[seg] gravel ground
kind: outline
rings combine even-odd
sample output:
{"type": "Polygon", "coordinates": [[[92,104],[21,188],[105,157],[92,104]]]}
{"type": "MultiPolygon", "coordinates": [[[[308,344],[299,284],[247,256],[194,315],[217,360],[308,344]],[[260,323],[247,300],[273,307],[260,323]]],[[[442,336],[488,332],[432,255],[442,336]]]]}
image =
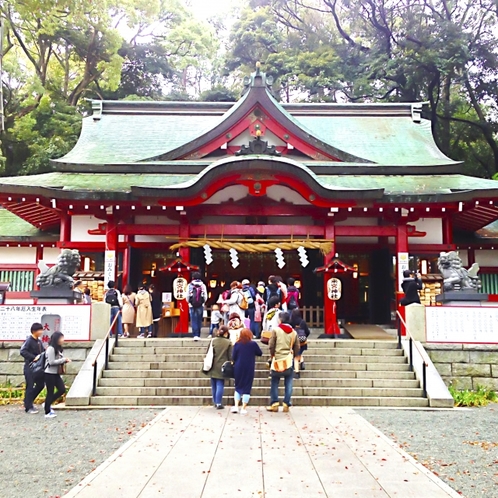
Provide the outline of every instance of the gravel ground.
{"type": "Polygon", "coordinates": [[[27,415],[20,406],[0,406],[0,473],[1,479],[0,498],[56,498],[64,494],[99,465],[134,434],[154,418],[158,410],[146,409],[62,410],[57,411],[58,417],[52,420],[46,420],[41,412],[36,415],[27,415]]]}
{"type": "Polygon", "coordinates": [[[468,498],[481,497],[498,498],[498,404],[491,404],[486,407],[464,410],[444,411],[396,410],[357,410],[362,416],[396,442],[406,451],[462,495],[468,498]]]}

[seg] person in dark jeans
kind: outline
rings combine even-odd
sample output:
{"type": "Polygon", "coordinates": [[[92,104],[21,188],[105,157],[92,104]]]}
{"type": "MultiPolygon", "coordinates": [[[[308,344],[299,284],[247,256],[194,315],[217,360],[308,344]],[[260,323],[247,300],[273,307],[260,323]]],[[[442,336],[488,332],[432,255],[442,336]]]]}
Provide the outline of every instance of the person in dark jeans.
{"type": "Polygon", "coordinates": [[[44,406],[45,412],[45,418],[54,418],[57,416],[51,408],[52,403],[62,396],[66,390],[64,382],[60,374],[64,372],[64,365],[72,360],[65,358],[63,354],[64,335],[60,332],[54,332],[50,339],[46,354],[45,382],[47,387],[47,393],[44,406]]]}
{"type": "Polygon", "coordinates": [[[41,323],[33,323],[31,327],[31,334],[26,340],[22,346],[20,352],[21,356],[25,359],[24,368],[24,373],[26,385],[25,390],[24,404],[25,412],[31,414],[35,414],[39,412],[34,406],[34,401],[43,389],[45,385],[43,371],[39,377],[34,377],[30,367],[30,363],[37,360],[44,351],[44,345],[40,339],[43,334],[43,327],[41,323]]]}
{"type": "Polygon", "coordinates": [[[206,286],[201,279],[201,274],[198,272],[194,272],[192,276],[192,281],[188,287],[188,299],[190,314],[190,318],[194,342],[200,339],[204,308],[206,302],[208,298],[208,295],[206,286]]]}
{"type": "Polygon", "coordinates": [[[153,319],[153,326],[152,337],[157,339],[159,330],[160,322],[162,314],[162,306],[161,295],[159,291],[155,287],[152,283],[149,287],[149,293],[151,296],[151,300],[153,319]]]}
{"type": "Polygon", "coordinates": [[[253,334],[255,338],[259,335],[259,325],[255,322],[256,304],[256,293],[252,286],[251,287],[250,282],[247,278],[242,281],[242,291],[246,299],[248,304],[248,308],[245,312],[245,316],[250,319],[250,329],[253,334]]]}

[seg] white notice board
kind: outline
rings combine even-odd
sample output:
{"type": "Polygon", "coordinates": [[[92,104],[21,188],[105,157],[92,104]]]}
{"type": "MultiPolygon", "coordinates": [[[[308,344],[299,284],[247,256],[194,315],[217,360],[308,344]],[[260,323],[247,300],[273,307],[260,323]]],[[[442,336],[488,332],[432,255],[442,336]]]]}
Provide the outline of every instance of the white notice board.
{"type": "Polygon", "coordinates": [[[426,324],[427,342],[458,343],[498,343],[498,307],[466,307],[437,306],[433,307],[426,307],[426,324]]]}
{"type": "Polygon", "coordinates": [[[91,305],[0,305],[0,341],[24,341],[30,333],[30,328],[33,323],[38,322],[42,324],[44,328],[43,341],[46,343],[54,331],[59,331],[63,333],[66,341],[84,341],[90,339],[90,327],[91,305]]]}

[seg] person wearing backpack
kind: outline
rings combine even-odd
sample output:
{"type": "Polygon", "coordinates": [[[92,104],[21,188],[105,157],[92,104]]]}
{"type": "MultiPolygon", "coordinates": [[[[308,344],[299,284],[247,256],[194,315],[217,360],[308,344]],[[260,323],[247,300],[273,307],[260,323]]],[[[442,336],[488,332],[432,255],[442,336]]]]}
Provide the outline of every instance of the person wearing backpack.
{"type": "Polygon", "coordinates": [[[112,279],[107,283],[108,289],[105,294],[104,301],[111,306],[110,324],[112,324],[117,314],[118,315],[117,322],[117,326],[114,327],[114,333],[117,329],[117,332],[121,338],[123,334],[122,321],[121,315],[119,312],[123,306],[123,302],[121,294],[119,290],[115,288],[115,283],[112,279]]]}
{"type": "Polygon", "coordinates": [[[225,302],[229,307],[229,316],[235,313],[239,315],[241,322],[244,323],[245,315],[245,311],[248,307],[247,300],[242,291],[242,284],[237,281],[233,281],[230,286],[231,290],[230,298],[225,302]]]}
{"type": "Polygon", "coordinates": [[[265,290],[264,297],[265,302],[267,310],[270,309],[269,302],[272,297],[278,297],[279,302],[281,302],[282,296],[281,291],[278,285],[277,277],[271,275],[268,280],[268,284],[265,290]]]}
{"type": "Polygon", "coordinates": [[[37,414],[38,410],[34,406],[34,401],[43,389],[45,384],[43,372],[42,369],[41,374],[35,377],[30,366],[31,363],[38,360],[45,349],[41,338],[43,334],[43,327],[41,323],[33,323],[30,330],[31,334],[22,345],[20,352],[21,356],[25,359],[24,367],[25,385],[25,391],[24,404],[25,412],[29,414],[37,414]]]}
{"type": "Polygon", "coordinates": [[[287,296],[286,300],[287,306],[287,310],[290,312],[295,309],[299,308],[299,301],[300,295],[299,291],[295,285],[295,278],[288,278],[287,296]]]}
{"type": "MultiPolygon", "coordinates": [[[[291,318],[290,323],[291,325],[297,333],[300,345],[300,349],[299,354],[295,359],[300,365],[299,371],[305,371],[305,366],[303,354],[308,348],[307,341],[310,335],[310,331],[308,326],[306,322],[302,317],[300,310],[296,308],[291,313],[291,318]]],[[[300,374],[298,371],[295,375],[295,378],[300,378],[300,374]]]]}
{"type": "Polygon", "coordinates": [[[192,275],[192,280],[188,287],[188,299],[190,314],[192,332],[194,341],[198,341],[200,339],[203,316],[205,303],[207,302],[208,296],[206,285],[204,283],[201,279],[201,274],[195,271],[192,275]]]}
{"type": "Polygon", "coordinates": [[[253,334],[254,339],[258,336],[258,325],[255,320],[256,306],[256,293],[254,289],[250,284],[250,282],[247,278],[242,281],[242,291],[247,302],[247,308],[245,311],[245,316],[249,319],[250,323],[250,327],[249,327],[253,334]]]}

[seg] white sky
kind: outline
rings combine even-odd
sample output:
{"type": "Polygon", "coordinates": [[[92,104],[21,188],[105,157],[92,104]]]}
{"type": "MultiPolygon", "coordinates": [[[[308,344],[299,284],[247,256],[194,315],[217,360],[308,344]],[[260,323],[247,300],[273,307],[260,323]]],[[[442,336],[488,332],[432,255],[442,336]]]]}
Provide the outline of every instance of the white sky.
{"type": "Polygon", "coordinates": [[[186,5],[190,5],[196,16],[200,19],[206,19],[210,17],[219,17],[217,16],[225,17],[230,14],[234,7],[240,4],[242,0],[182,0],[186,5]]]}

